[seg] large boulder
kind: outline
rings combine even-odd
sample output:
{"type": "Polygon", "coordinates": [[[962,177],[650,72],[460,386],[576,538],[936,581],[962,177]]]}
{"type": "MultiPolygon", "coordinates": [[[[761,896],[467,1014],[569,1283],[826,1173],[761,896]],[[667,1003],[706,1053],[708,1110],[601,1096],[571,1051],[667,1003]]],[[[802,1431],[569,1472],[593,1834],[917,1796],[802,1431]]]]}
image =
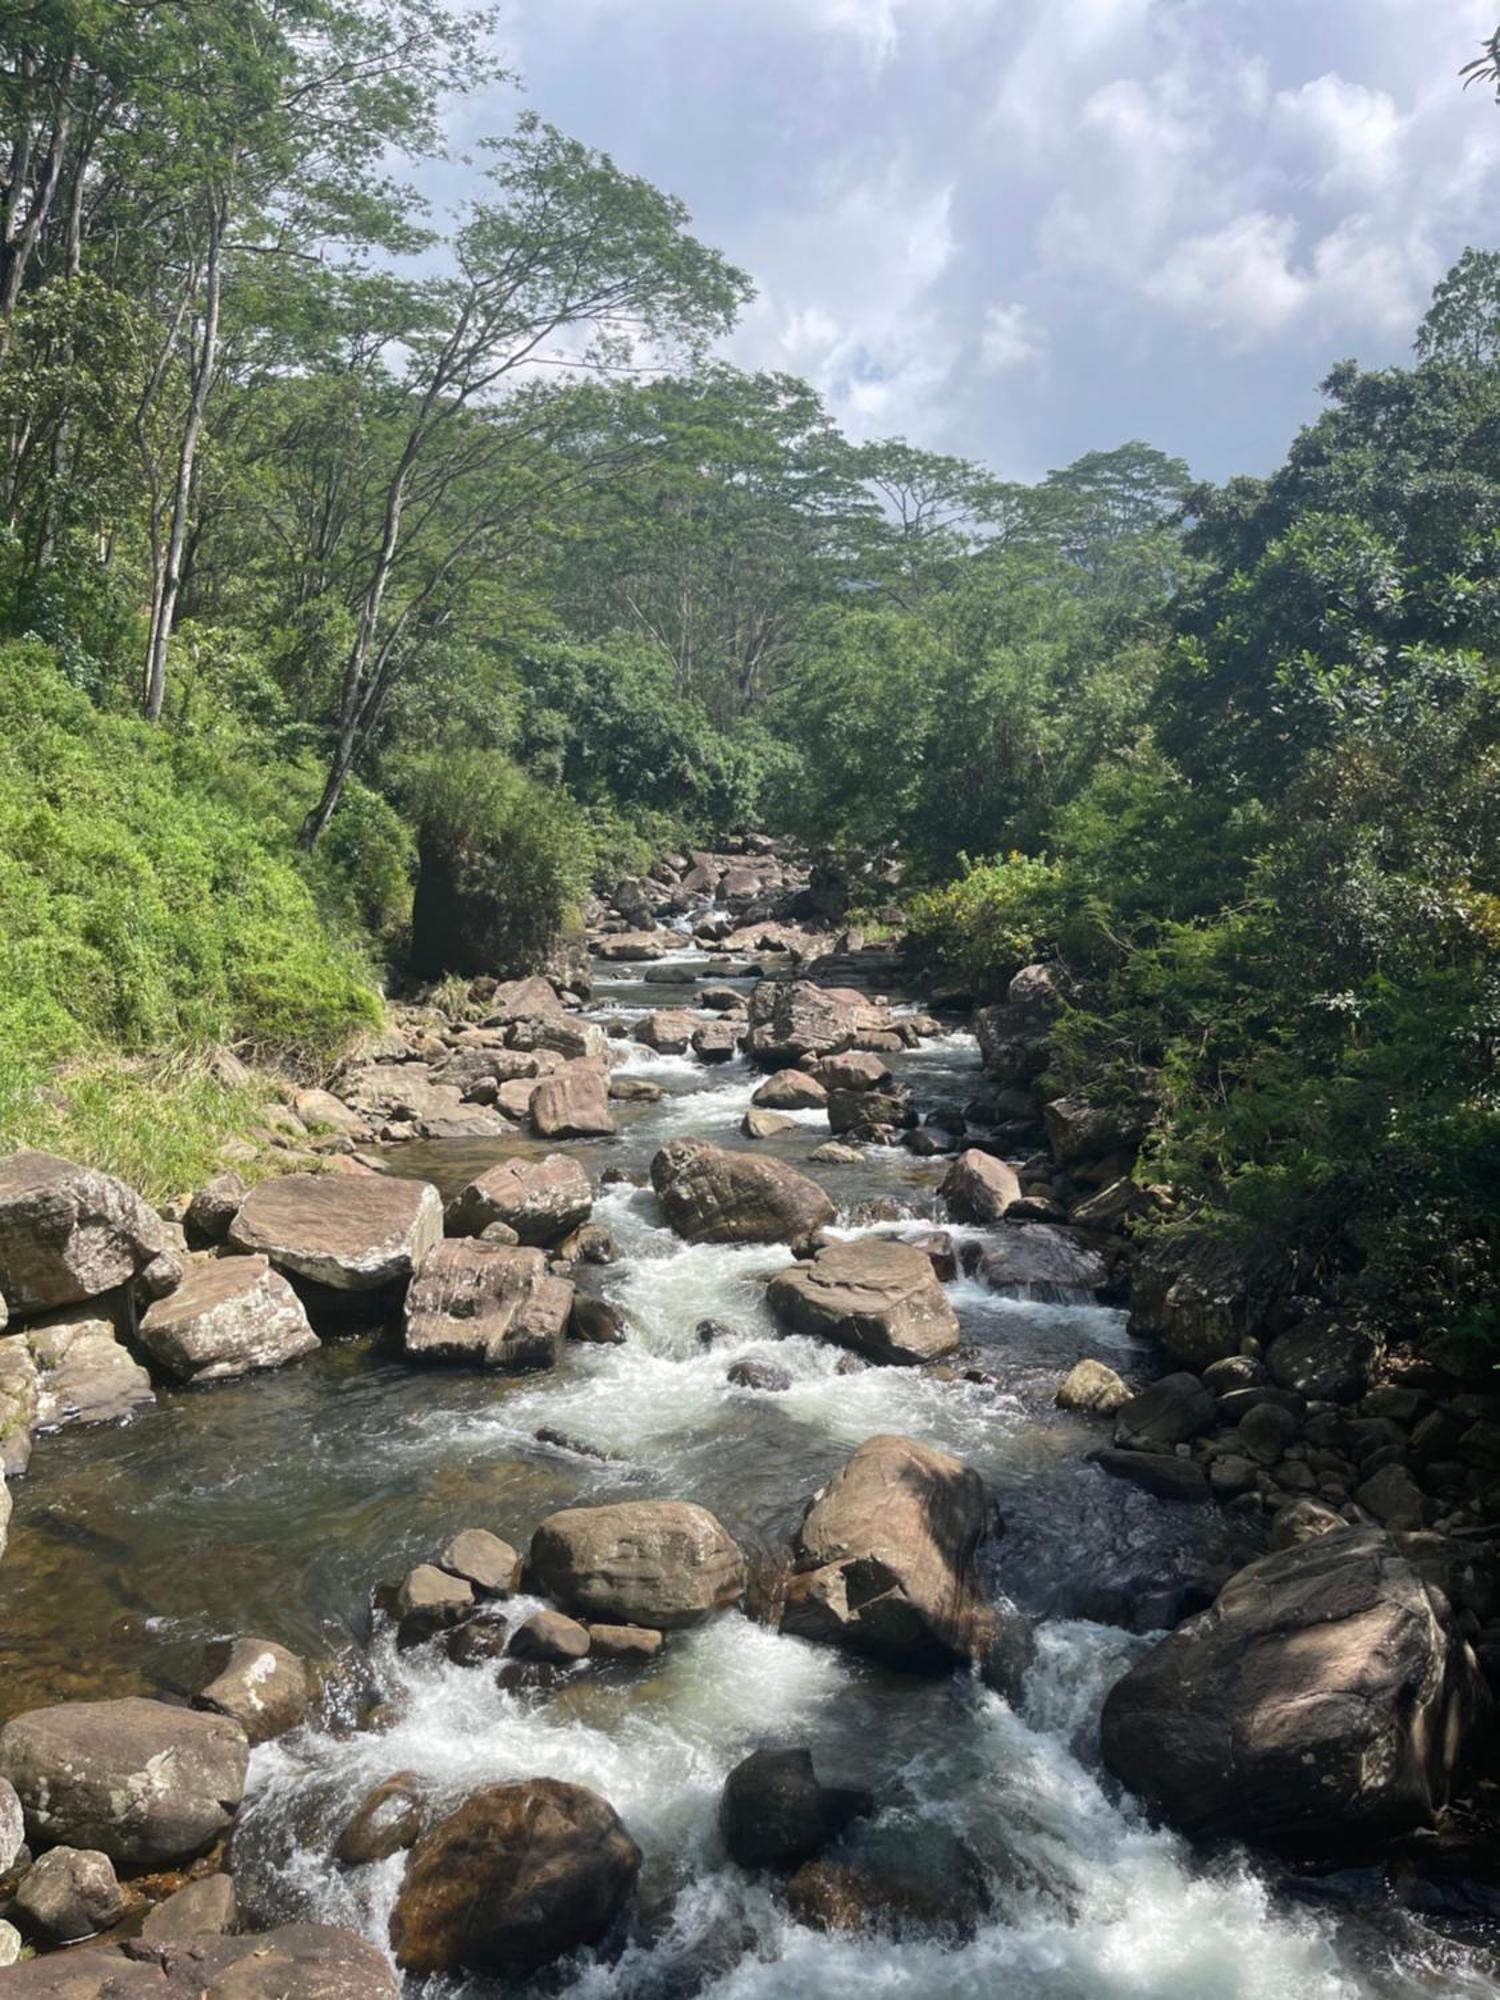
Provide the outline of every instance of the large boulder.
{"type": "Polygon", "coordinates": [[[512,1373],[554,1366],[573,1306],[572,1281],[552,1275],[542,1250],[460,1237],[441,1242],[424,1260],[407,1292],[403,1337],[404,1352],[411,1359],[463,1363],[512,1373]]]}
{"type": "Polygon", "coordinates": [[[758,1065],[775,1071],[795,1066],[808,1057],[821,1057],[852,1048],[860,1036],[890,1027],[888,1011],[853,989],[823,987],[806,980],[780,981],[763,980],[755,987],[750,1000],[745,1050],[758,1065]]]}
{"type": "Polygon", "coordinates": [[[1117,1372],[1095,1358],[1086,1357],[1075,1364],[1059,1386],[1055,1399],[1058,1407],[1075,1413],[1094,1416],[1112,1415],[1131,1399],[1131,1390],[1117,1372]]]}
{"type": "Polygon", "coordinates": [[[768,1869],[789,1873],[823,1852],[857,1814],[870,1808],[869,1795],[854,1790],[824,1786],[817,1777],[811,1751],[803,1747],[786,1749],[759,1748],[730,1771],[721,1795],[718,1825],[733,1861],[747,1869],[768,1869]]]}
{"type": "Polygon", "coordinates": [[[35,1313],[84,1302],[132,1281],[163,1257],[181,1275],[160,1219],[138,1195],[111,1176],[41,1151],[22,1151],[0,1157],[0,1291],[13,1313],[35,1313]]]}
{"type": "Polygon", "coordinates": [[[577,1162],[563,1154],[550,1154],[541,1160],[520,1158],[499,1162],[467,1184],[449,1206],[445,1225],[452,1236],[477,1236],[496,1221],[509,1226],[523,1245],[553,1247],[590,1218],[594,1193],[587,1174],[577,1162]]]}
{"type": "Polygon", "coordinates": [[[424,1835],[412,1851],[390,1923],[390,1938],[399,1966],[416,1976],[470,1970],[518,1983],[560,1958],[602,1941],[629,1903],[640,1868],[640,1851],[607,1801],[582,1786],[539,1777],[496,1785],[476,1793],[424,1835]]]}
{"type": "Polygon", "coordinates": [[[822,1082],[805,1071],[793,1068],[775,1072],[754,1091],[751,1104],[768,1111],[785,1112],[803,1109],[821,1109],[826,1107],[829,1094],[822,1082]]]}
{"type": "Polygon", "coordinates": [[[534,1532],[527,1565],[528,1585],[584,1619],[669,1630],[698,1624],[742,1597],[747,1576],[742,1553],[712,1513],[690,1502],[654,1500],[565,1509],[546,1518],[534,1532]]]}
{"type": "Polygon", "coordinates": [[[507,1027],[521,1021],[548,1022],[557,1025],[566,1021],[567,1015],[557,992],[547,979],[534,975],[501,983],[487,999],[486,1027],[507,1027]]]}
{"type": "Polygon", "coordinates": [[[16,1894],[15,1905],[27,1928],[58,1944],[84,1940],[112,1927],[125,1912],[125,1898],[109,1857],[104,1852],[61,1845],[51,1849],[29,1868],[16,1894]]]}
{"type": "Polygon", "coordinates": [[[1021,1198],[1022,1190],[1016,1169],[1004,1161],[976,1149],[970,1149],[959,1155],[946,1174],[939,1191],[949,1214],[954,1220],[964,1223],[987,1225],[1000,1221],[1011,1203],[1021,1198]]]}
{"type": "Polygon", "coordinates": [[[1213,1393],[1192,1373],[1178,1372],[1163,1377],[1121,1404],[1116,1417],[1115,1444],[1135,1449],[1172,1448],[1212,1432],[1218,1425],[1218,1403],[1213,1393]]]}
{"type": "Polygon", "coordinates": [[[400,2000],[397,1980],[383,1954],[362,1938],[339,1927],[307,1923],[256,1934],[160,1938],[126,1946],[69,1951],[32,1960],[6,1974],[6,2000],[400,2000]]]}
{"type": "Polygon", "coordinates": [[[569,1062],[539,1084],[530,1098],[529,1112],[533,1129],[540,1137],[554,1139],[605,1137],[615,1134],[616,1126],[608,1105],[608,1076],[601,1063],[581,1059],[569,1062]]]}
{"type": "Polygon", "coordinates": [[[181,1288],[151,1306],[140,1321],[139,1340],[151,1359],[174,1381],[185,1382],[222,1379],[288,1363],[318,1349],[320,1344],[293,1289],[263,1255],[217,1259],[193,1267],[181,1288]]]}
{"type": "Polygon", "coordinates": [[[1261,1332],[1266,1286],[1240,1246],[1208,1235],[1173,1235],[1148,1239],[1136,1259],[1132,1275],[1130,1331],[1137,1336],[1156,1338],[1171,1356],[1189,1368],[1200,1369],[1240,1351],[1247,1336],[1261,1332]]]}
{"type": "Polygon", "coordinates": [[[426,1182],[383,1176],[344,1177],[296,1174],[264,1182],[251,1191],[230,1227],[229,1243],[236,1251],[264,1254],[277,1269],[337,1291],[361,1294],[405,1282],[443,1234],[443,1209],[437,1189],[426,1182]]]}
{"type": "MultiPolygon", "coordinates": [[[[76,1423],[90,1424],[114,1421],[155,1400],[149,1376],[119,1340],[112,1319],[93,1317],[87,1308],[72,1308],[0,1341],[0,1349],[15,1343],[30,1361],[35,1387],[33,1422],[39,1431],[76,1423]]],[[[19,1386],[23,1371],[17,1366],[0,1367],[0,1377],[19,1386]]]]}
{"type": "Polygon", "coordinates": [[[954,1353],[960,1336],[957,1316],[935,1274],[930,1257],[919,1248],[882,1237],[873,1236],[826,1244],[810,1262],[796,1264],[772,1278],[766,1300],[776,1317],[797,1332],[831,1340],[878,1362],[920,1364],[954,1353]]]}
{"type": "Polygon", "coordinates": [[[882,1434],[865,1441],[811,1503],[793,1544],[793,1565],[781,1620],[782,1630],[808,1639],[835,1643],[909,1669],[942,1670],[971,1659],[983,1648],[993,1621],[976,1581],[973,1557],[988,1527],[988,1500],[981,1478],[959,1459],[912,1439],[882,1434]]]}
{"type": "Polygon", "coordinates": [[[707,1243],[761,1243],[794,1241],[835,1220],[836,1209],[827,1194],[814,1182],[783,1161],[724,1150],[702,1140],[682,1139],[669,1142],[651,1161],[651,1182],[671,1227],[688,1241],[707,1243]]]}
{"type": "Polygon", "coordinates": [[[1108,1262],[1100,1252],[1060,1226],[1044,1223],[1009,1223],[1002,1227],[980,1261],[979,1272],[986,1284],[995,1291],[1014,1297],[1064,1300],[1096,1291],[1108,1283],[1108,1262]]]}
{"type": "Polygon", "coordinates": [[[1353,1851],[1371,1840],[1430,1824],[1475,1756],[1489,1705],[1484,1683],[1446,1603],[1378,1530],[1349,1526],[1269,1555],[1233,1576],[1210,1609],[1191,1619],[1141,1659],[1109,1693],[1102,1716],[1102,1750],[1107,1767],[1172,1823],[1194,1836],[1241,1838],[1329,1856],[1353,1851]]]}
{"type": "Polygon", "coordinates": [[[689,1049],[697,1024],[695,1016],[685,1009],[661,1009],[650,1013],[637,1024],[634,1035],[636,1041],[660,1054],[681,1056],[689,1049]]]}
{"type": "Polygon", "coordinates": [[[1272,1379],[1278,1386],[1312,1400],[1354,1402],[1366,1392],[1379,1352],[1375,1338],[1360,1328],[1314,1319],[1288,1330],[1271,1343],[1264,1358],[1272,1379]]]}
{"type": "Polygon", "coordinates": [[[243,1792],[249,1748],[243,1727],[227,1717],[177,1708],[139,1698],[57,1705],[16,1715],[0,1731],[0,1771],[20,1796],[32,1845],[65,1844],[101,1850],[115,1863],[143,1869],[172,1866],[198,1853],[228,1830],[243,1792]]]}
{"type": "Polygon", "coordinates": [[[306,1717],[313,1694],[305,1662],[279,1643],[254,1637],[241,1637],[229,1642],[217,1642],[210,1650],[208,1665],[210,1678],[195,1697],[197,1707],[229,1717],[240,1724],[252,1746],[269,1741],[297,1727],[306,1717]]]}
{"type": "Polygon", "coordinates": [[[980,1009],[974,1016],[973,1027],[979,1045],[982,1065],[987,1076],[1005,1089],[1027,1089],[1046,1069],[1049,1058],[1048,1042],[1049,1016],[1033,1006],[1006,1002],[980,1009]]]}

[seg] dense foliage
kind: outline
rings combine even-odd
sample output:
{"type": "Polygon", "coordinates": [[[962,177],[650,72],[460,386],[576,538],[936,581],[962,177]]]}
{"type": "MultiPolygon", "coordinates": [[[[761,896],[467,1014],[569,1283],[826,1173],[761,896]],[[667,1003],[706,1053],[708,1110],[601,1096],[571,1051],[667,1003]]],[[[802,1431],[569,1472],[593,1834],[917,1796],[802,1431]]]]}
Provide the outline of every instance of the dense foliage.
{"type": "Polygon", "coordinates": [[[0,772],[0,1131],[28,1136],[87,1092],[80,1061],[226,1041],[316,1064],[373,1014],[377,975],[534,964],[583,892],[679,843],[752,822],[907,868],[921,942],[986,998],[1041,953],[1070,968],[1055,1079],[1142,1105],[1151,1131],[1143,1171],[1170,1186],[1176,1212],[1284,1245],[1287,1282],[1347,1293],[1405,1322],[1488,1327],[1500,1228],[1496,654],[1500,611],[1500,257],[1470,250],[1438,289],[1408,369],[1332,371],[1325,410],[1270,478],[1194,488],[1184,465],[1134,440],[1024,486],[898,440],[851,444],[804,383],[713,359],[750,282],[693,234],[679,202],[526,113],[479,143],[469,205],[440,227],[398,172],[439,149],[452,95],[500,83],[487,7],[426,0],[45,0],[0,24],[0,772]],[[70,1099],[36,1088],[59,1062],[74,1066],[70,1099]]]}

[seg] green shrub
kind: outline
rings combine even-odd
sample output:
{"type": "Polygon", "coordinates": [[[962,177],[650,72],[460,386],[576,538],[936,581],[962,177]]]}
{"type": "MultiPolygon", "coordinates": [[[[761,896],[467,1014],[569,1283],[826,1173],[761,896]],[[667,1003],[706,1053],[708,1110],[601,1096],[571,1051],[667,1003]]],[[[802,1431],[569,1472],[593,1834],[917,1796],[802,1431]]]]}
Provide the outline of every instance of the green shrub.
{"type": "Polygon", "coordinates": [[[1063,868],[1045,859],[1014,853],[1002,859],[974,862],[963,856],[963,873],[954,881],[913,898],[909,934],[913,945],[923,956],[958,971],[979,996],[998,994],[1020,968],[1055,949],[1065,878],[1063,868]]]}

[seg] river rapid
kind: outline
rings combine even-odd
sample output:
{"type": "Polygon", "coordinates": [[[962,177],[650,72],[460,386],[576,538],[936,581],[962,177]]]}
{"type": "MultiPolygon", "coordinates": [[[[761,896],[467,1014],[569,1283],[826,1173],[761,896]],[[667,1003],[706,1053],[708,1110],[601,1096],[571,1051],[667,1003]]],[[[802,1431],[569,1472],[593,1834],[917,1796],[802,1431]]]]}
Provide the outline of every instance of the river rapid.
{"type": "MultiPolygon", "coordinates": [[[[1117,1312],[1090,1304],[1004,1299],[965,1279],[950,1287],[974,1376],[880,1367],[839,1374],[840,1350],[775,1332],[761,1295],[787,1250],[687,1247],[663,1228],[649,1189],[605,1187],[594,1212],[615,1238],[618,1260],[587,1278],[624,1313],[631,1335],[623,1347],[570,1346],[555,1372],[513,1379],[409,1368],[366,1332],[282,1373],[171,1395],[129,1425],[46,1440],[17,1496],[0,1653],[6,1710],[93,1694],[191,1689],[205,1640],[248,1630],[359,1663],[321,1721],[256,1751],[233,1854],[242,1911],[259,1923],[312,1915],[351,1925],[382,1945],[405,1857],[346,1871],[331,1858],[336,1835],[369,1788],[395,1771],[415,1771],[442,1803],[498,1778],[544,1775],[588,1784],[612,1803],[645,1853],[638,1911],[622,1957],[574,1962],[538,1990],[634,2000],[1006,1996],[1030,2000],[1387,2000],[1493,1994],[1495,1964],[1481,1940],[1447,1938],[1410,1916],[1283,1876],[1234,1851],[1206,1857],[1149,1824],[1100,1772],[1095,1735],[1103,1693],[1151,1638],[1126,1628],[1259,1552],[1216,1508],[1168,1506],[1087,1463],[1096,1434],[1052,1406],[1058,1378],[1085,1354],[1144,1382],[1154,1369],[1117,1312]],[[524,1548],[537,1521],[560,1505],[655,1496],[701,1501],[768,1570],[814,1491],[865,1437],[899,1431],[960,1454],[985,1477],[1005,1527],[983,1556],[990,1590],[1041,1620],[1039,1652],[1015,1707],[971,1679],[908,1679],[731,1614],[670,1640],[650,1670],[579,1669],[550,1691],[501,1689],[492,1669],[454,1666],[436,1646],[398,1655],[369,1598],[463,1527],[484,1525],[524,1548]],[[728,1863],[715,1824],[726,1773],[761,1744],[810,1746],[823,1780],[870,1787],[879,1808],[860,1838],[946,1885],[975,1876],[987,1907],[963,1938],[866,1939],[797,1926],[768,1887],[728,1863]],[[731,1386],[731,1363],[772,1349],[793,1380],[780,1394],[731,1386]],[[736,1334],[704,1347],[695,1330],[707,1317],[736,1334]],[[385,1727],[353,1726],[373,1688],[385,1727]]],[[[641,1174],[665,1138],[691,1133],[732,1147],[758,1077],[741,1061],[715,1068],[634,1048],[627,1069],[663,1086],[659,1104],[622,1106],[617,1139],[545,1148],[518,1141],[408,1145],[390,1154],[393,1171],[434,1180],[447,1197],[486,1164],[519,1150],[572,1152],[597,1182],[609,1166],[641,1174]]],[[[892,1226],[860,1215],[876,1199],[931,1219],[944,1164],[875,1148],[856,1166],[812,1167],[851,1230],[892,1226]]],[[[956,1031],[892,1062],[924,1104],[975,1096],[982,1081],[972,1038],[956,1031]]],[[[594,1018],[691,1001],[617,965],[596,986],[594,1018]]],[[[767,1148],[803,1167],[828,1127],[811,1112],[767,1148]]],[[[408,1981],[420,2000],[486,2000],[493,1983],[408,1981]]]]}

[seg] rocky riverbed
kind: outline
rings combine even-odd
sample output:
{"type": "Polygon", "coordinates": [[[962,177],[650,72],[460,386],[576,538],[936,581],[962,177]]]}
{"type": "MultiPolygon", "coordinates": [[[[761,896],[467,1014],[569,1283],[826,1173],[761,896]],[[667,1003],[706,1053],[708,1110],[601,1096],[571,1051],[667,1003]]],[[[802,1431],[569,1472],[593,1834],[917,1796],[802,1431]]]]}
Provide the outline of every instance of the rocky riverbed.
{"type": "Polygon", "coordinates": [[[641,1995],[1015,1994],[1339,2000],[1492,1991],[1500,1870],[1486,1830],[1495,1626],[1493,1399],[1444,1359],[1378,1355],[1352,1336],[1257,1322],[1240,1273],[1138,1265],[1129,1124],[1046,1091],[1049,973],[1034,967],[975,1021],[902,996],[892,954],[823,927],[817,882],[762,842],[734,854],[675,857],[596,913],[591,945],[536,981],[477,981],[454,1011],[400,1010],[387,1039],[287,1106],[280,1135],[303,1171],[248,1188],[229,1175],[157,1217],[117,1184],[35,1155],[0,1162],[0,1423],[14,1513],[0,1573],[0,1949],[41,1954],[0,1978],[19,1994],[437,1995],[537,1990],[641,1995]]]}

